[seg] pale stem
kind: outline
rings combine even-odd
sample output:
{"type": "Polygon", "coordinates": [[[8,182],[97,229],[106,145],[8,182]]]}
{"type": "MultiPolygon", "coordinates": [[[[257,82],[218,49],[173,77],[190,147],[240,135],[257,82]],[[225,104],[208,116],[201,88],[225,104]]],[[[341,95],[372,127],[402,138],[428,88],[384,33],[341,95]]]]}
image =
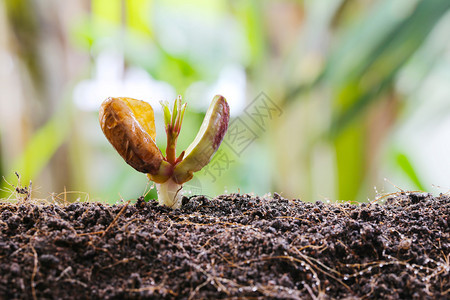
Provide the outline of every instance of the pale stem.
{"type": "Polygon", "coordinates": [[[160,205],[165,205],[173,209],[180,208],[182,203],[182,185],[175,183],[170,177],[166,182],[162,183],[156,183],[156,185],[158,196],[158,201],[160,205]]]}

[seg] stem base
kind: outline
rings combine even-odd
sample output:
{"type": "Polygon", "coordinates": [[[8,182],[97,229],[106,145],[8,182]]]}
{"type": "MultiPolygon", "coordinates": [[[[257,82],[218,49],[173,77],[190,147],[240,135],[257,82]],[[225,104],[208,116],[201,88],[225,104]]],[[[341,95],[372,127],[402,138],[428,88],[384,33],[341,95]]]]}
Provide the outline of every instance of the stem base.
{"type": "Polygon", "coordinates": [[[165,205],[173,209],[180,208],[182,203],[182,185],[175,182],[170,177],[166,182],[162,183],[156,183],[157,192],[158,196],[158,201],[160,205],[165,205]]]}

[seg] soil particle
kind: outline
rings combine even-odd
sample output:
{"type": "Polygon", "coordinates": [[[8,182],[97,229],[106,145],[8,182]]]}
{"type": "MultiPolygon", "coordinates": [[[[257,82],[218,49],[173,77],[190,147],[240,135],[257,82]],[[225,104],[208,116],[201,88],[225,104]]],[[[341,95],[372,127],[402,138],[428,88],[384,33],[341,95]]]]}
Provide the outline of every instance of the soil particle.
{"type": "Polygon", "coordinates": [[[211,199],[201,196],[183,199],[184,207],[173,211],[152,201],[146,203],[140,198],[133,204],[115,205],[111,206],[97,203],[74,203],[64,206],[27,203],[18,204],[0,203],[0,299],[208,299],[231,298],[296,299],[334,298],[445,299],[450,298],[450,230],[448,224],[450,200],[446,195],[403,193],[387,199],[385,204],[365,203],[360,205],[348,204],[305,203],[299,200],[288,200],[275,193],[273,198],[253,197],[249,195],[230,194],[211,199]]]}

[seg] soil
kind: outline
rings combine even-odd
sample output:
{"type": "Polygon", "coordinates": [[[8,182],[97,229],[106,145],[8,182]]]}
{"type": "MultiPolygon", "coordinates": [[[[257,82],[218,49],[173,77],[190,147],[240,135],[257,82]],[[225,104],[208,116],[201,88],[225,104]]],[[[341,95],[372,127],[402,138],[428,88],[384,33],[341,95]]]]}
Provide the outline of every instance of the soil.
{"type": "Polygon", "coordinates": [[[446,194],[435,197],[429,194],[400,193],[386,198],[385,203],[345,204],[306,203],[299,200],[284,199],[277,194],[269,198],[235,194],[223,195],[213,199],[200,196],[185,198],[183,207],[174,211],[157,205],[155,201],[109,205],[97,203],[73,203],[69,205],[37,204],[25,199],[20,203],[0,203],[0,299],[217,299],[221,298],[274,299],[358,298],[425,299],[450,299],[450,235],[449,224],[450,198],[446,194]]]}

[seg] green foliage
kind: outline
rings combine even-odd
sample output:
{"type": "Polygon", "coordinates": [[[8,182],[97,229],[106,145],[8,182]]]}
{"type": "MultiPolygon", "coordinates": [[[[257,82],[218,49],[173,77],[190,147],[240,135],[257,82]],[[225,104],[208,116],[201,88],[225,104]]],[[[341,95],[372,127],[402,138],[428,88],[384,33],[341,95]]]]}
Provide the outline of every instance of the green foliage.
{"type": "MultiPolygon", "coordinates": [[[[344,42],[330,57],[320,78],[324,81],[331,81],[333,92],[336,96],[333,100],[333,116],[329,132],[335,146],[337,164],[338,194],[338,199],[355,199],[363,184],[369,167],[365,162],[368,158],[361,146],[367,143],[367,129],[363,118],[373,101],[383,101],[385,97],[379,97],[385,92],[387,88],[392,86],[397,75],[404,65],[421,46],[433,28],[450,7],[450,1],[421,1],[402,19],[392,22],[386,21],[388,26],[382,23],[383,17],[392,7],[389,1],[384,2],[378,8],[359,24],[355,25],[356,31],[350,30],[348,38],[344,38],[344,42]],[[369,37],[375,37],[369,40],[369,47],[363,43],[369,37]]],[[[398,157],[399,165],[417,186],[423,189],[411,165],[404,154],[398,157]]]]}
{"type": "MultiPolygon", "coordinates": [[[[343,97],[337,99],[335,112],[331,128],[332,136],[337,136],[353,119],[362,114],[371,102],[388,87],[392,84],[397,73],[420,47],[436,24],[450,7],[450,2],[445,0],[439,1],[420,1],[410,15],[406,16],[402,21],[397,23],[386,31],[384,35],[380,37],[378,43],[373,44],[366,53],[362,53],[358,46],[362,40],[355,40],[352,44],[342,46],[347,50],[344,57],[331,57],[329,66],[324,69],[325,78],[331,78],[338,87],[337,94],[340,95],[341,91],[354,91],[350,94],[348,93],[343,97]],[[350,66],[355,66],[350,69],[343,67],[334,67],[334,60],[344,60],[353,58],[350,66]],[[345,75],[341,71],[346,71],[345,75]]],[[[368,32],[363,32],[367,36],[374,36],[379,30],[377,22],[368,32]]],[[[343,50],[337,49],[337,53],[342,54],[343,50]]]]}
{"type": "Polygon", "coordinates": [[[425,191],[424,185],[422,183],[411,161],[405,153],[398,152],[396,155],[396,161],[399,167],[415,186],[418,190],[425,191]]]}
{"type": "MultiPolygon", "coordinates": [[[[258,128],[244,112],[239,116],[257,137],[239,156],[228,146],[223,146],[208,166],[198,174],[202,192],[211,196],[223,192],[256,192],[261,194],[278,188],[289,197],[301,197],[305,200],[315,200],[325,184],[321,175],[335,172],[329,179],[335,183],[335,194],[331,198],[354,200],[368,193],[367,187],[379,184],[377,171],[385,167],[379,157],[396,157],[389,164],[422,191],[427,179],[411,158],[413,149],[392,149],[390,145],[393,132],[404,122],[403,113],[413,100],[419,85],[442,59],[448,46],[444,43],[438,52],[435,48],[424,48],[437,25],[449,14],[450,0],[415,0],[339,1],[326,5],[313,1],[184,1],[180,0],[160,1],[144,0],[122,1],[92,0],[90,10],[75,18],[68,38],[79,51],[91,59],[91,72],[100,54],[112,50],[123,56],[123,68],[136,67],[147,72],[155,80],[168,83],[176,94],[185,94],[190,104],[178,144],[178,149],[186,149],[195,137],[205,114],[201,110],[207,93],[221,93],[216,84],[223,70],[230,65],[245,69],[246,106],[263,90],[281,108],[284,115],[269,122],[267,128],[258,128]],[[399,79],[404,73],[417,73],[416,86],[405,93],[399,86],[399,79]],[[413,59],[421,61],[421,70],[407,69],[413,59]],[[220,164],[220,157],[227,157],[229,164],[220,164]],[[195,92],[200,85],[202,92],[195,92]],[[320,166],[321,170],[311,170],[320,166]]],[[[18,171],[24,181],[34,178],[51,162],[51,158],[67,137],[68,126],[64,118],[55,116],[37,130],[20,157],[14,163],[14,171],[18,171]]],[[[17,40],[17,52],[37,82],[45,77],[37,73],[37,39],[43,37],[28,34],[37,28],[38,14],[29,9],[28,1],[7,1],[5,7],[11,23],[15,24],[14,36],[17,40]]],[[[125,167],[119,166],[105,176],[105,181],[87,188],[99,188],[94,194],[100,197],[113,197],[120,193],[132,197],[140,196],[142,183],[125,167]]],[[[106,147],[88,146],[93,143],[80,133],[70,144],[84,144],[78,152],[93,152],[83,156],[82,160],[103,155],[106,147]]],[[[157,144],[164,152],[165,144],[163,128],[158,128],[157,144]]],[[[81,132],[91,132],[90,124],[77,124],[81,132]]],[[[83,170],[78,176],[94,176],[92,170],[83,170]]],[[[155,115],[162,123],[168,112],[155,115]]],[[[3,162],[10,172],[9,158],[4,158],[3,162]]],[[[159,101],[168,99],[153,99],[154,108],[159,101]]],[[[93,177],[84,181],[102,181],[93,177]]],[[[437,40],[448,38],[441,33],[437,40]]],[[[233,99],[228,99],[233,107],[233,99]]]]}
{"type": "MultiPolygon", "coordinates": [[[[57,150],[58,150],[68,137],[70,127],[70,123],[67,112],[57,111],[53,117],[45,124],[37,130],[27,144],[24,152],[12,163],[12,170],[20,175],[21,181],[25,183],[30,182],[38,176],[45,166],[47,166],[57,150]]],[[[8,183],[13,183],[15,179],[15,174],[7,174],[7,179],[0,184],[0,198],[8,197],[9,196],[8,192],[10,188],[8,183]]]]}

